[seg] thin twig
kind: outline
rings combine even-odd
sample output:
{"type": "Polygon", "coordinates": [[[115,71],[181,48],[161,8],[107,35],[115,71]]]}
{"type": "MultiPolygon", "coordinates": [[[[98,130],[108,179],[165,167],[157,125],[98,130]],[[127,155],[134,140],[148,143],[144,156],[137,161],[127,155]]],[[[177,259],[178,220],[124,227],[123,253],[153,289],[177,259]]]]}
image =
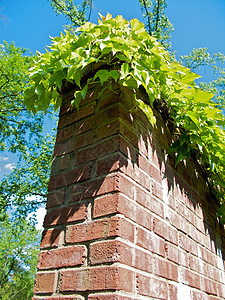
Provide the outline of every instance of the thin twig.
{"type": "Polygon", "coordinates": [[[66,16],[70,18],[68,19],[72,20],[70,21],[75,24],[75,26],[79,27],[79,25],[69,13],[65,11],[63,7],[55,0],[51,0],[55,3],[56,7],[57,5],[60,9],[61,7],[61,9],[66,16]]]}
{"type": "Polygon", "coordinates": [[[148,11],[146,2],[147,1],[143,0],[144,6],[146,12],[147,18],[148,22],[147,20],[149,31],[149,35],[152,36],[151,23],[149,11],[148,11]]]}
{"type": "Polygon", "coordinates": [[[159,20],[160,6],[160,0],[157,1],[157,5],[156,14],[157,14],[156,21],[155,31],[157,35],[158,27],[159,20]]]}
{"type": "Polygon", "coordinates": [[[87,19],[87,21],[89,21],[91,17],[93,5],[93,0],[90,1],[89,11],[89,15],[87,19]]]}

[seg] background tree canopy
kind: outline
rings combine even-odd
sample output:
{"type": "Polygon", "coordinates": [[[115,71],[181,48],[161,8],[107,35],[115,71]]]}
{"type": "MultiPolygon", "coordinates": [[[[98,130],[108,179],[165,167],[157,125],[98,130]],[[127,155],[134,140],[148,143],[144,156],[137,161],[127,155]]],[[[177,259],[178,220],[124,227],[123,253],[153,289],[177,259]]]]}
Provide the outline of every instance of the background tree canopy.
{"type": "MultiPolygon", "coordinates": [[[[31,217],[30,213],[38,208],[41,204],[45,203],[54,139],[54,133],[47,136],[44,131],[44,114],[39,112],[34,116],[28,112],[23,104],[23,91],[29,84],[27,72],[37,58],[26,50],[13,44],[3,43],[0,48],[0,73],[0,150],[2,154],[12,152],[18,156],[17,163],[10,174],[1,179],[0,186],[0,225],[2,229],[2,234],[0,246],[0,255],[2,263],[0,267],[0,292],[2,299],[30,299],[32,294],[32,287],[34,276],[38,249],[39,233],[33,226],[35,222],[31,217]],[[24,227],[28,235],[23,237],[24,227]],[[26,221],[29,216],[31,221],[26,221]]],[[[219,108],[224,109],[225,99],[224,54],[219,52],[211,55],[206,48],[193,49],[190,54],[177,57],[171,50],[171,36],[173,27],[166,14],[167,0],[138,0],[139,5],[148,33],[152,36],[157,38],[170,52],[169,56],[171,60],[179,62],[195,71],[202,67],[211,69],[212,78],[211,82],[202,82],[198,80],[198,84],[205,90],[215,94],[214,100],[219,108]]],[[[87,0],[82,1],[64,0],[48,0],[56,14],[65,16],[68,21],[66,29],[71,31],[92,19],[95,1],[87,0]]],[[[54,113],[54,109],[50,106],[47,111],[47,118],[54,113]]]]}

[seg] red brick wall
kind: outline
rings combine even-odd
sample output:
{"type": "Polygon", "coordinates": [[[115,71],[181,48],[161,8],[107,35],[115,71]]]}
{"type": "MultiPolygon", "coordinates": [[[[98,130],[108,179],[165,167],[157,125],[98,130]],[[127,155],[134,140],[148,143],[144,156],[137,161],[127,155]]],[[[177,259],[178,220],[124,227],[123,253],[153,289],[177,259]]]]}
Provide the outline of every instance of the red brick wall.
{"type": "Polygon", "coordinates": [[[175,168],[173,159],[167,157],[164,148],[168,146],[170,133],[159,115],[156,128],[151,128],[143,114],[135,108],[128,94],[115,87],[115,93],[109,91],[101,100],[97,100],[96,93],[92,92],[82,104],[79,112],[69,111],[65,96],[64,104],[61,109],[51,177],[50,181],[46,215],[34,291],[35,295],[33,299],[121,300],[142,299],[216,300],[225,298],[224,247],[225,234],[223,228],[219,226],[216,220],[216,212],[218,205],[212,196],[197,164],[192,160],[175,168]]]}

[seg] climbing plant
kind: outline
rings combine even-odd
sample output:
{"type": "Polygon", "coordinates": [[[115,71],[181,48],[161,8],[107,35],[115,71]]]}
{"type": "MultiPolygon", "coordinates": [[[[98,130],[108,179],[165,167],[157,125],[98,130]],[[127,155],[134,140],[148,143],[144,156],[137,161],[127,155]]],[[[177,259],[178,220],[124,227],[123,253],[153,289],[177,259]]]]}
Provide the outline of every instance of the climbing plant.
{"type": "MultiPolygon", "coordinates": [[[[194,81],[200,77],[187,68],[176,62],[172,62],[168,53],[155,39],[147,33],[143,24],[136,19],[127,22],[121,15],[114,18],[109,14],[105,17],[101,16],[98,24],[86,23],[74,32],[67,31],[59,37],[53,38],[48,52],[40,55],[34,66],[30,71],[30,85],[24,93],[24,102],[29,110],[35,113],[41,110],[46,111],[51,103],[57,111],[61,104],[61,94],[64,87],[68,84],[76,85],[76,90],[70,106],[79,109],[79,104],[85,97],[90,86],[101,85],[103,90],[111,87],[112,81],[122,86],[132,90],[136,103],[146,114],[153,126],[155,122],[153,106],[155,100],[166,103],[175,128],[174,133],[174,139],[169,152],[175,152],[176,158],[176,165],[181,161],[188,158],[192,153],[197,153],[197,159],[200,165],[208,172],[208,183],[216,188],[219,199],[223,201],[225,194],[225,117],[212,100],[213,93],[202,91],[194,81]],[[148,104],[137,97],[140,87],[144,88],[148,96],[148,104]]],[[[225,214],[224,209],[222,205],[220,212],[222,222],[225,222],[225,214]]]]}

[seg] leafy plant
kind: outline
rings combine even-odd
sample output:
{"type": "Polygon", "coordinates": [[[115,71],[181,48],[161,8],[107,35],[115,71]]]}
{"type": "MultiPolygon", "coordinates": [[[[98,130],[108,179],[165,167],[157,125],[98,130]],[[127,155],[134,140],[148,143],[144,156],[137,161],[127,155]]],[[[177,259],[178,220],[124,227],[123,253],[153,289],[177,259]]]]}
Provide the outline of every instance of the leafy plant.
{"type": "Polygon", "coordinates": [[[40,234],[37,230],[24,220],[14,220],[13,222],[8,219],[3,222],[0,222],[0,299],[8,300],[11,299],[31,299],[33,294],[34,277],[36,272],[37,259],[39,250],[40,234]]]}
{"type": "Polygon", "coordinates": [[[24,102],[29,110],[35,113],[41,110],[47,111],[49,105],[53,104],[56,110],[61,104],[61,93],[66,83],[76,84],[75,96],[71,103],[72,107],[79,107],[80,102],[84,99],[90,86],[97,85],[102,86],[102,90],[109,88],[113,80],[121,86],[132,90],[136,100],[136,105],[142,108],[147,114],[151,123],[154,124],[155,120],[152,109],[154,101],[165,101],[168,107],[176,129],[174,136],[174,142],[169,151],[176,153],[176,165],[181,161],[188,158],[193,152],[198,153],[198,161],[207,170],[210,184],[218,188],[220,200],[224,198],[225,178],[225,119],[221,111],[212,100],[213,94],[200,89],[194,81],[201,76],[194,74],[187,68],[176,62],[171,62],[169,55],[155,39],[147,33],[143,24],[136,19],[128,21],[119,16],[114,19],[109,14],[96,25],[88,22],[79,28],[80,35],[67,31],[59,37],[53,38],[50,52],[40,55],[35,65],[30,72],[31,86],[24,92],[24,102]],[[136,97],[141,86],[148,95],[148,105],[136,97]],[[92,76],[84,76],[90,74],[92,76]]]}
{"type": "Polygon", "coordinates": [[[34,118],[26,109],[23,104],[23,92],[27,84],[28,79],[27,76],[27,72],[31,65],[34,58],[28,54],[26,49],[16,47],[13,43],[9,44],[5,43],[0,45],[0,151],[8,150],[12,152],[23,152],[32,139],[39,138],[42,130],[43,120],[43,114],[39,114],[34,118]]]}

